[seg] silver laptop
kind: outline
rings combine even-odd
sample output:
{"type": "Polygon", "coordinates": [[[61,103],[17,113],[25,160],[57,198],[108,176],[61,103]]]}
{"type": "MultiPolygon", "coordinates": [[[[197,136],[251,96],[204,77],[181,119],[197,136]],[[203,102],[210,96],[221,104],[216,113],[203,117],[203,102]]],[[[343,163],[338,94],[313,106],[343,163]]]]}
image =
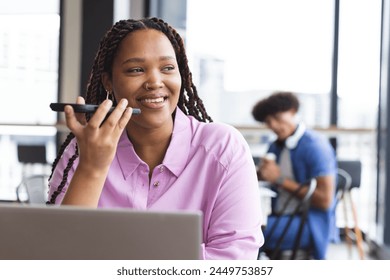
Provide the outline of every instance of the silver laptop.
{"type": "Polygon", "coordinates": [[[29,259],[93,260],[162,260],[199,259],[201,239],[201,212],[164,212],[142,211],[121,208],[109,209],[94,209],[65,206],[12,205],[4,203],[0,205],[0,259],[14,260],[19,259],[29,259]]]}

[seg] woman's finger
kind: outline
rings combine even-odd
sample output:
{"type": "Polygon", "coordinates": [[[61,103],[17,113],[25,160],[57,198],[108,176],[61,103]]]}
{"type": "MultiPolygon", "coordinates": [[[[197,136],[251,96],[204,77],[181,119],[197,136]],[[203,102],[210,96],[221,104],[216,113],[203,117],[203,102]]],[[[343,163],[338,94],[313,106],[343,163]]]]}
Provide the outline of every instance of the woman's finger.
{"type": "Polygon", "coordinates": [[[106,100],[105,100],[101,103],[96,111],[90,119],[88,123],[88,126],[94,129],[95,129],[99,128],[106,117],[112,105],[112,101],[108,99],[106,100]]]}
{"type": "Polygon", "coordinates": [[[109,131],[106,132],[112,133],[120,124],[122,118],[126,110],[128,103],[127,99],[121,99],[115,109],[110,115],[105,122],[103,126],[103,127],[109,131]]]}
{"type": "Polygon", "coordinates": [[[127,124],[131,118],[132,114],[132,109],[133,108],[129,107],[127,108],[126,108],[121,117],[119,121],[117,126],[118,132],[120,135],[125,128],[127,124]]]}
{"type": "MultiPolygon", "coordinates": [[[[87,123],[85,113],[75,113],[75,115],[77,119],[81,124],[85,125],[87,123]]],[[[78,104],[85,104],[85,101],[83,97],[82,96],[78,96],[76,102],[78,104]]]]}
{"type": "Polygon", "coordinates": [[[77,136],[82,128],[83,128],[83,125],[77,119],[73,109],[70,105],[66,105],[64,109],[65,117],[66,122],[67,126],[72,132],[77,138],[77,136]]]}

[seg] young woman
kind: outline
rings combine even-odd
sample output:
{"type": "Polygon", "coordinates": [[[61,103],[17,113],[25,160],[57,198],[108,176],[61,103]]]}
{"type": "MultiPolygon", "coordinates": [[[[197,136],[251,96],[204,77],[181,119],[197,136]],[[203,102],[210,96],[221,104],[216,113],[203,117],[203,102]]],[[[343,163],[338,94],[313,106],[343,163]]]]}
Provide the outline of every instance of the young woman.
{"type": "Polygon", "coordinates": [[[65,108],[66,123],[71,132],[62,146],[53,165],[48,204],[63,204],[96,207],[125,207],[137,209],[166,210],[201,210],[203,214],[203,231],[202,258],[207,259],[255,259],[262,242],[260,201],[255,167],[248,146],[240,133],[229,125],[213,123],[206,111],[193,83],[182,39],[176,31],[161,19],[152,18],[139,20],[123,20],[116,23],[106,34],[102,40],[93,65],[85,100],[79,96],[76,103],[101,104],[94,115],[76,114],[70,105],[65,108]],[[141,108],[141,114],[131,116],[132,108],[141,108]],[[108,115],[108,109],[115,104],[115,110],[108,115]]]}

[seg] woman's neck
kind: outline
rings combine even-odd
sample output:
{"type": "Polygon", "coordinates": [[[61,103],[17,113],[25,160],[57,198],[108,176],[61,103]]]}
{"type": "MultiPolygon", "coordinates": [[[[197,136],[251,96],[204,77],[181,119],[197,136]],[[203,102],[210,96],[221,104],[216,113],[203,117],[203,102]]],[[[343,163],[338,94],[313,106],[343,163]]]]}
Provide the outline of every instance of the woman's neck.
{"type": "Polygon", "coordinates": [[[127,130],[127,134],[129,138],[133,145],[134,149],[137,154],[149,167],[150,177],[155,167],[162,163],[171,140],[173,129],[173,123],[171,127],[168,126],[156,129],[136,129],[132,128],[127,130]]]}

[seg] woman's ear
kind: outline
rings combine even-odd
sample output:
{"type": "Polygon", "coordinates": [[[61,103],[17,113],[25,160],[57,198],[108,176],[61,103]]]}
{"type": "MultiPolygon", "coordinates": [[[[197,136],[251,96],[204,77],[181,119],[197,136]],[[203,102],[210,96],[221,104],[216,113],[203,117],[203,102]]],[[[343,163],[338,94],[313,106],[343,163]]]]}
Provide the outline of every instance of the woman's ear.
{"type": "Polygon", "coordinates": [[[110,94],[113,90],[111,78],[111,75],[107,72],[103,72],[101,76],[101,81],[106,91],[110,92],[110,94]]]}

